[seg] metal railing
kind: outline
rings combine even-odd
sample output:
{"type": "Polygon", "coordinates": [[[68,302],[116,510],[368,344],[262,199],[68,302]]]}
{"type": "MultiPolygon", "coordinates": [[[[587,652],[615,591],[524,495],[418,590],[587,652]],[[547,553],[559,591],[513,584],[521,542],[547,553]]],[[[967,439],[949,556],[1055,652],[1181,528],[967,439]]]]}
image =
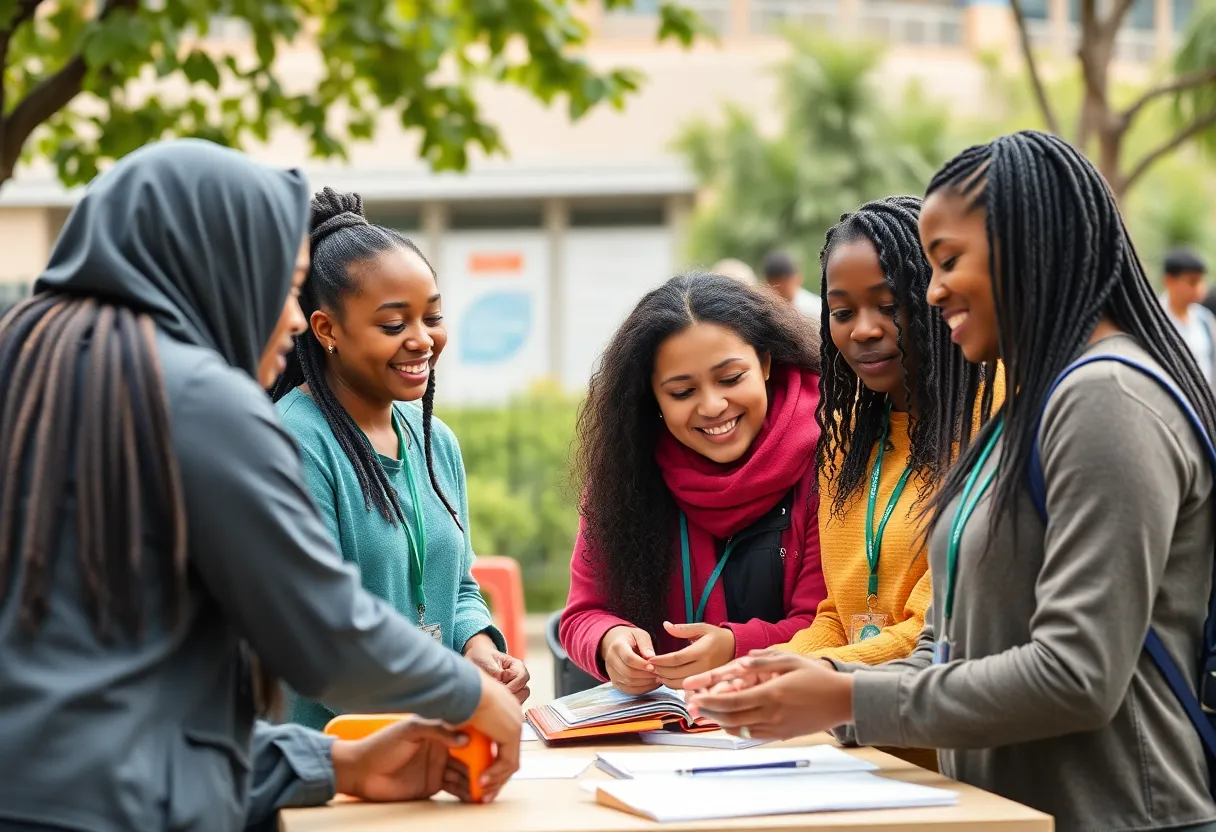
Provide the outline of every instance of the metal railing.
{"type": "MultiPolygon", "coordinates": [[[[897,43],[934,45],[959,45],[962,41],[962,11],[957,6],[894,0],[853,0],[856,16],[854,31],[862,37],[897,43]]],[[[747,4],[746,24],[752,36],[771,36],[779,33],[784,26],[791,25],[812,28],[830,34],[843,33],[847,27],[841,0],[751,0],[747,4]]],[[[598,35],[607,39],[652,36],[657,26],[657,18],[650,10],[643,8],[605,13],[598,35]]],[[[732,0],[682,0],[683,5],[696,12],[721,36],[738,36],[742,33],[733,30],[732,0]]]]}

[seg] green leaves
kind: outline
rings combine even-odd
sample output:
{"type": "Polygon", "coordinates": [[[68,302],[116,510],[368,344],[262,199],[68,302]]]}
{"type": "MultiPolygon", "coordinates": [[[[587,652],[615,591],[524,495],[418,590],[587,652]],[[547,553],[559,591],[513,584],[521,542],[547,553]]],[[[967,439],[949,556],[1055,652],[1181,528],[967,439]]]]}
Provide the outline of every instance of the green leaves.
{"type": "MultiPolygon", "coordinates": [[[[418,135],[421,154],[435,170],[465,169],[472,149],[488,154],[505,152],[498,130],[486,121],[477,103],[477,89],[488,83],[516,86],[547,105],[562,101],[571,119],[579,119],[598,106],[622,107],[645,79],[633,69],[596,67],[579,55],[589,35],[575,8],[585,0],[144,0],[60,0],[6,34],[3,21],[12,20],[21,0],[0,0],[0,37],[10,40],[4,76],[4,112],[35,92],[38,84],[78,57],[87,68],[83,79],[65,78],[68,107],[47,99],[36,139],[0,130],[0,160],[38,153],[52,159],[65,185],[82,184],[96,174],[99,165],[146,143],[170,136],[200,136],[233,146],[266,141],[275,128],[287,127],[305,134],[314,157],[345,157],[350,141],[370,139],[383,115],[393,116],[407,130],[418,135]],[[244,43],[230,36],[233,30],[246,32],[244,43]]],[[[688,44],[706,30],[700,19],[670,0],[660,6],[660,36],[688,44]]],[[[0,162],[0,184],[12,173],[0,162]]],[[[630,5],[633,0],[612,0],[615,7],[630,5]]]]}

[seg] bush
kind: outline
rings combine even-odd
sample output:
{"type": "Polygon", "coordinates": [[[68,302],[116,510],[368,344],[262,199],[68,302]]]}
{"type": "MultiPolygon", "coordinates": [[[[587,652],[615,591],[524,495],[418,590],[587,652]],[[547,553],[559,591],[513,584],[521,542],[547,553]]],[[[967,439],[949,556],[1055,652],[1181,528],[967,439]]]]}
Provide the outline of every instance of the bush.
{"type": "Polygon", "coordinates": [[[459,439],[468,478],[471,532],[474,550],[480,554],[509,556],[520,563],[528,609],[538,613],[563,607],[568,592],[569,562],[578,525],[577,502],[569,481],[569,461],[579,400],[544,384],[500,407],[437,408],[436,414],[448,424],[459,439]]]}

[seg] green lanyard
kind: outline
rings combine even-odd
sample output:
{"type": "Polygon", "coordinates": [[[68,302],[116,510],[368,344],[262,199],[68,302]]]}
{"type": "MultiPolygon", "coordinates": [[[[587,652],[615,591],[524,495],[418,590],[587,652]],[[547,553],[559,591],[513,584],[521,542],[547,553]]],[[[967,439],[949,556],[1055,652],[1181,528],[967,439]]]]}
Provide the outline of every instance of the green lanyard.
{"type": "Polygon", "coordinates": [[[404,432],[398,422],[396,413],[394,410],[392,424],[398,439],[399,458],[406,472],[412,503],[414,519],[417,525],[417,533],[406,523],[405,530],[410,549],[411,559],[410,577],[413,597],[417,606],[419,627],[424,624],[425,605],[424,582],[424,570],[426,551],[426,535],[424,519],[416,481],[407,454],[404,432]]]}
{"type": "Polygon", "coordinates": [[[891,517],[912,472],[912,467],[906,465],[889,499],[876,530],[873,525],[885,448],[888,439],[890,426],[890,404],[888,404],[886,420],[879,442],[877,456],[871,475],[867,506],[865,531],[866,555],[870,571],[867,594],[867,609],[872,611],[878,600],[878,570],[881,553],[882,539],[888,522],[891,517]]]}
{"type": "Polygon", "coordinates": [[[962,534],[969,519],[980,499],[990,485],[996,473],[995,467],[985,475],[976,487],[982,471],[1003,431],[1003,423],[998,423],[994,428],[969,475],[952,522],[948,541],[946,571],[946,596],[944,610],[945,620],[949,621],[952,616],[954,602],[958,556],[962,534]]]}
{"type": "Polygon", "coordinates": [[[710,593],[720,577],[735,547],[736,541],[729,541],[722,555],[706,583],[694,615],[689,540],[687,519],[684,513],[680,512],[681,551],[686,613],[686,623],[701,623],[710,593]]]}

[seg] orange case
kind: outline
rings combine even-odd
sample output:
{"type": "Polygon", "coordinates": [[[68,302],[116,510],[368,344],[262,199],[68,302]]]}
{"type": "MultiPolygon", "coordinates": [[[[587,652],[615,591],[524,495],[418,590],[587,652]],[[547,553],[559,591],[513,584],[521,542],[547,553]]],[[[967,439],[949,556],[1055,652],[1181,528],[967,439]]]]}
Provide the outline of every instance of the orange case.
{"type": "MultiPolygon", "coordinates": [[[[470,780],[470,795],[474,801],[480,801],[483,795],[480,777],[493,761],[493,752],[491,740],[479,731],[469,728],[464,728],[460,731],[468,736],[469,741],[466,746],[450,749],[449,754],[466,766],[470,780]]],[[[324,733],[342,740],[360,740],[381,729],[411,716],[410,714],[346,714],[334,717],[325,727],[324,733]]]]}

